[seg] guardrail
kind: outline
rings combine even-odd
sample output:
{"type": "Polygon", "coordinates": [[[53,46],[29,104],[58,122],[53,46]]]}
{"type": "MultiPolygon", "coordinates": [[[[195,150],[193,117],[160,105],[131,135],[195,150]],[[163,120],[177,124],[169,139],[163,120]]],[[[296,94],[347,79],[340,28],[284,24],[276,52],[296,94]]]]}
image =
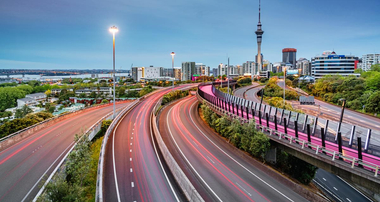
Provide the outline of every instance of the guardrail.
{"type": "Polygon", "coordinates": [[[151,120],[150,124],[153,129],[153,133],[158,144],[160,150],[164,159],[175,179],[189,201],[198,201],[203,202],[204,200],[203,199],[190,181],[180,167],[170,152],[163,140],[159,131],[157,124],[157,118],[155,113],[158,107],[162,105],[161,104],[162,97],[156,104],[151,113],[151,120]]]}
{"type": "MultiPolygon", "coordinates": [[[[365,168],[365,171],[370,171],[377,180],[379,169],[380,164],[370,162],[367,160],[360,159],[326,147],[316,144],[304,139],[290,135],[290,130],[286,131],[286,126],[283,128],[284,132],[277,130],[273,129],[273,123],[269,124],[269,117],[265,120],[262,118],[260,113],[260,117],[250,118],[256,122],[256,127],[264,132],[266,132],[272,139],[274,135],[278,136],[278,139],[285,140],[289,144],[296,143],[301,145],[301,149],[310,149],[314,151],[314,155],[325,155],[331,157],[331,160],[340,159],[344,162],[348,163],[352,169],[355,167],[365,168]]],[[[206,94],[198,88],[197,95],[198,99],[204,102],[212,109],[217,113],[223,115],[227,115],[231,118],[237,118],[244,122],[249,122],[249,115],[248,111],[243,108],[238,106],[232,105],[232,109],[236,111],[231,113],[231,107],[230,102],[226,101],[229,95],[222,95],[221,98],[226,100],[221,100],[210,98],[211,95],[206,94]],[[246,115],[244,118],[244,113],[246,115]]],[[[344,149],[348,152],[349,153],[348,147],[344,149]]],[[[240,101],[238,102],[242,103],[244,102],[240,101]]],[[[277,124],[276,120],[275,122],[276,126],[277,124]]],[[[315,141],[317,140],[313,139],[315,141]]]]}
{"type": "Polygon", "coordinates": [[[35,124],[4,137],[0,139],[0,151],[1,151],[13,145],[27,137],[32,134],[36,131],[51,125],[57,122],[62,120],[76,115],[84,112],[89,109],[104,107],[111,104],[102,104],[104,105],[100,105],[88,107],[74,112],[67,113],[57,116],[51,118],[35,124]]]}

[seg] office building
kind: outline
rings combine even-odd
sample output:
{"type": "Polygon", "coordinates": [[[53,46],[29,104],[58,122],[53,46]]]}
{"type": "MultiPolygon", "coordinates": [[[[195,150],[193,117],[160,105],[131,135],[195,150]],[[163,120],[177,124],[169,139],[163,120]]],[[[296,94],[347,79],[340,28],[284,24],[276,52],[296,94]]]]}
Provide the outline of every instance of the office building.
{"type": "Polygon", "coordinates": [[[195,68],[196,66],[196,70],[195,74],[197,74],[201,76],[209,76],[210,74],[210,67],[205,65],[202,63],[196,63],[195,68]]]}
{"type": "Polygon", "coordinates": [[[370,70],[372,65],[379,64],[380,64],[380,54],[367,54],[362,56],[362,60],[361,67],[359,67],[365,71],[369,71],[370,70]]]}
{"type": "Polygon", "coordinates": [[[181,80],[181,69],[177,68],[174,68],[174,74],[175,80],[181,80]]]}
{"type": "Polygon", "coordinates": [[[312,76],[314,76],[316,80],[326,75],[329,75],[338,74],[342,76],[346,76],[353,75],[359,76],[359,74],[354,74],[355,66],[358,62],[358,57],[357,57],[350,55],[337,55],[335,52],[325,51],[322,55],[318,56],[312,58],[311,62],[312,72],[312,76]]]}
{"type": "Polygon", "coordinates": [[[258,67],[254,61],[247,61],[247,62],[243,64],[243,75],[247,76],[249,75],[253,76],[251,75],[257,75],[258,73],[258,67]]]}
{"type": "MultiPolygon", "coordinates": [[[[157,67],[151,66],[149,67],[145,67],[144,70],[145,68],[144,78],[149,79],[156,79],[161,77],[162,76],[167,76],[162,74],[164,74],[163,68],[161,67],[157,67]]],[[[167,72],[169,72],[168,70],[167,72]]],[[[172,73],[172,70],[171,71],[172,73]]]]}
{"type": "Polygon", "coordinates": [[[227,66],[225,65],[222,64],[224,63],[220,63],[218,67],[218,71],[219,75],[218,76],[228,75],[227,74],[227,66]]]}
{"type": "Polygon", "coordinates": [[[145,76],[145,68],[143,67],[132,67],[132,78],[135,82],[139,82],[141,79],[142,78],[146,77],[145,76]]]}
{"type": "Polygon", "coordinates": [[[300,58],[296,63],[296,67],[299,71],[301,75],[311,75],[311,62],[305,58],[300,58]]]}
{"type": "Polygon", "coordinates": [[[195,62],[182,62],[182,66],[181,70],[182,76],[182,80],[185,81],[192,80],[193,73],[194,75],[196,71],[195,68],[195,62]]]}
{"type": "Polygon", "coordinates": [[[218,68],[213,68],[212,71],[212,75],[215,77],[219,75],[218,72],[218,68]]]}
{"type": "Polygon", "coordinates": [[[293,69],[294,68],[296,67],[296,54],[297,50],[294,48],[284,48],[282,51],[282,62],[287,64],[291,64],[293,69]]]}

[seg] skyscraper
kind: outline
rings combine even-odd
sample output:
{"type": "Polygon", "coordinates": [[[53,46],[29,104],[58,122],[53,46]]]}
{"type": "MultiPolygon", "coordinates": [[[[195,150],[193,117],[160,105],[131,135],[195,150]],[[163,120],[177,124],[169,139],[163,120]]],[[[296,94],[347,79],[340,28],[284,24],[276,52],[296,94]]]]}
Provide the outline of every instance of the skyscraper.
{"type": "Polygon", "coordinates": [[[262,59],[261,48],[262,36],[264,32],[261,28],[261,0],[259,0],[259,19],[257,27],[257,31],[255,32],[257,36],[258,53],[256,58],[256,62],[258,65],[259,71],[262,71],[262,59]]]}

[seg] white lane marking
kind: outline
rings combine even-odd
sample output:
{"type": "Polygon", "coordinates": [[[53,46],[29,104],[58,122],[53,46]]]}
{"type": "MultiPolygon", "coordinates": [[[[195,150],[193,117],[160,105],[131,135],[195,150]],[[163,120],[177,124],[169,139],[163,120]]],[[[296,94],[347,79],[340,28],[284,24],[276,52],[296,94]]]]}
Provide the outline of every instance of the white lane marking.
{"type": "Polygon", "coordinates": [[[324,181],[328,181],[324,178],[323,179],[324,181]]]}
{"type": "Polygon", "coordinates": [[[335,187],[332,187],[337,191],[339,190],[335,187]]]}
{"type": "Polygon", "coordinates": [[[131,186],[134,187],[134,182],[131,182],[131,186]]]}
{"type": "Polygon", "coordinates": [[[129,144],[132,145],[132,143],[129,144]]]}
{"type": "Polygon", "coordinates": [[[130,149],[130,152],[132,152],[132,149],[130,149]]]}
{"type": "Polygon", "coordinates": [[[132,161],[132,158],[130,158],[130,161],[132,161]]]}
{"type": "Polygon", "coordinates": [[[359,193],[368,200],[372,202],[374,202],[372,200],[365,195],[359,191],[354,187],[350,184],[345,181],[345,180],[338,176],[337,177],[348,185],[353,189],[359,193]]]}
{"type": "Polygon", "coordinates": [[[350,202],[352,201],[348,198],[345,198],[350,202]]]}
{"type": "Polygon", "coordinates": [[[130,138],[133,139],[133,137],[130,138]]]}
{"type": "MultiPolygon", "coordinates": [[[[115,139],[115,133],[119,125],[122,121],[121,120],[123,120],[126,115],[124,115],[124,116],[118,123],[114,129],[113,134],[112,143],[112,147],[113,163],[113,167],[115,182],[116,193],[118,201],[119,202],[121,201],[120,196],[118,185],[116,169],[115,162],[115,143],[114,145],[115,139]]],[[[126,114],[128,114],[127,112],[126,114]]]]}
{"type": "Polygon", "coordinates": [[[253,195],[249,192],[238,183],[236,182],[234,183],[238,186],[250,196],[251,196],[253,195]]]}
{"type": "MultiPolygon", "coordinates": [[[[154,141],[152,129],[152,127],[150,127],[150,130],[151,138],[156,156],[158,160],[161,167],[161,169],[164,174],[168,184],[169,184],[170,188],[171,188],[172,192],[175,197],[177,201],[177,202],[181,202],[180,201],[168,177],[164,168],[163,167],[161,160],[159,157],[156,146],[155,147],[154,141]]],[[[151,112],[151,116],[153,113],[154,112],[151,112]]]]}
{"type": "Polygon", "coordinates": [[[133,170],[134,169],[130,168],[130,172],[133,172],[133,170]]]}
{"type": "MultiPolygon", "coordinates": [[[[222,202],[222,200],[220,198],[211,188],[206,182],[200,175],[192,165],[186,157],[178,145],[174,138],[170,128],[169,125],[170,124],[167,124],[168,129],[172,139],[173,139],[174,142],[177,148],[180,152],[181,154],[188,164],[196,174],[198,177],[207,187],[214,195],[218,200],[222,202]]],[[[169,117],[170,112],[171,114],[172,109],[173,108],[171,108],[168,113],[167,116],[167,123],[169,123],[170,123],[168,119],[169,117]]]]}
{"type": "MultiPolygon", "coordinates": [[[[43,174],[29,191],[24,197],[22,200],[22,202],[26,200],[26,199],[32,191],[42,179],[51,168],[64,153],[71,147],[72,147],[72,145],[76,142],[72,142],[57,158],[49,167],[43,174]]],[[[47,184],[46,182],[45,185],[47,184]]]]}
{"type": "Polygon", "coordinates": [[[198,146],[194,140],[193,143],[197,146],[198,148],[198,146]]]}
{"type": "Polygon", "coordinates": [[[313,178],[313,182],[314,182],[324,189],[326,191],[335,198],[339,201],[342,202],[342,200],[334,194],[331,192],[326,188],[319,183],[315,180],[313,178]]]}
{"type": "Polygon", "coordinates": [[[209,156],[206,156],[214,165],[215,163],[209,156]]]}
{"type": "MultiPolygon", "coordinates": [[[[192,117],[191,112],[190,114],[190,118],[194,125],[202,134],[205,138],[206,138],[216,147],[227,156],[244,169],[252,175],[268,186],[281,195],[285,198],[289,200],[290,201],[294,201],[281,192],[265,181],[248,169],[236,160],[233,158],[223,150],[207,136],[200,129],[195,123],[192,117]]],[[[189,112],[190,112],[194,105],[198,103],[197,102],[193,102],[195,103],[190,107],[189,112]]]]}

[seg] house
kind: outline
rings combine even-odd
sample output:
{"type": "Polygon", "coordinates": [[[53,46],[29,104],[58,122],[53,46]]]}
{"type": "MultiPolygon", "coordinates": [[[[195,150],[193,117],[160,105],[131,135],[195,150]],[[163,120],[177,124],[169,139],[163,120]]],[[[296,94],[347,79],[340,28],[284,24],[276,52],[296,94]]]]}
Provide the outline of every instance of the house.
{"type": "Polygon", "coordinates": [[[17,107],[20,108],[25,105],[32,106],[38,105],[40,101],[41,102],[45,102],[46,100],[46,94],[42,93],[35,93],[33,94],[27,94],[25,98],[17,99],[17,107]]]}

